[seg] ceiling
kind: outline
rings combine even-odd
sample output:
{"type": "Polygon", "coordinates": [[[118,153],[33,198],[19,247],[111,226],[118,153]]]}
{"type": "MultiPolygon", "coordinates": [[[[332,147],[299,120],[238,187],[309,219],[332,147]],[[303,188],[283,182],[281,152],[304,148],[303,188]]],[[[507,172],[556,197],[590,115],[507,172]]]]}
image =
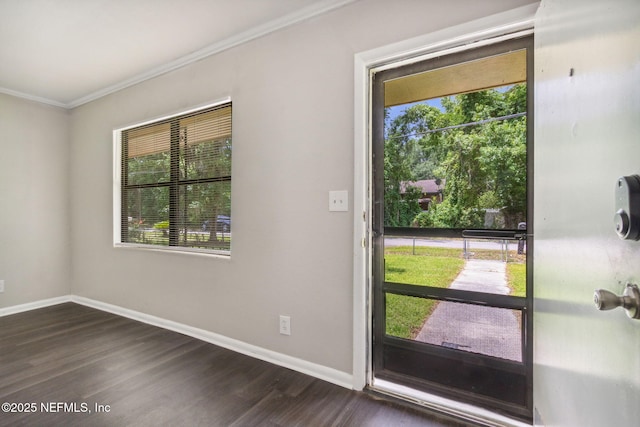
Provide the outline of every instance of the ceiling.
{"type": "Polygon", "coordinates": [[[67,108],[72,108],[108,94],[180,67],[239,44],[342,6],[356,0],[0,0],[0,92],[67,108]]]}

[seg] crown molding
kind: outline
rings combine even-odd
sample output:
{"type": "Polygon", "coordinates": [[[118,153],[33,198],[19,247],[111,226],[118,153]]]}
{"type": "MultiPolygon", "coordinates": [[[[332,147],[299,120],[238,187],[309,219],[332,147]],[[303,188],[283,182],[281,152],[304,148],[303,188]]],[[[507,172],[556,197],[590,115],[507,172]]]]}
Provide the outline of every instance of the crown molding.
{"type": "Polygon", "coordinates": [[[2,87],[0,87],[0,93],[23,99],[57,107],[66,108],[66,109],[70,108],[67,104],[54,100],[25,93],[17,91],[2,87]]]}
{"type": "Polygon", "coordinates": [[[157,67],[151,69],[115,84],[108,86],[66,103],[59,101],[36,96],[0,87],[0,92],[21,98],[68,109],[72,109],[124,89],[178,69],[208,57],[295,24],[353,3],[359,0],[321,0],[295,12],[288,14],[227,38],[157,67]]]}

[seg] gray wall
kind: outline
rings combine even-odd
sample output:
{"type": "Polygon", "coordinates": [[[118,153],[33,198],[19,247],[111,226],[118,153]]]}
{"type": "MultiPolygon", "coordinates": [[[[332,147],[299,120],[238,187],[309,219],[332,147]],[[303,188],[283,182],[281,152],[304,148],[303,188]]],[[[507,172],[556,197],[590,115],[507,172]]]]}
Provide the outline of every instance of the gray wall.
{"type": "Polygon", "coordinates": [[[70,275],[69,178],[69,115],[66,110],[0,94],[0,279],[5,280],[5,292],[0,294],[0,308],[14,306],[69,294],[71,289],[70,275]]]}
{"type": "Polygon", "coordinates": [[[479,2],[472,0],[445,2],[364,0],[243,45],[78,108],[72,111],[71,146],[72,289],[75,294],[186,324],[350,374],[352,370],[353,324],[353,213],[329,213],[328,190],[353,190],[353,115],[354,103],[353,66],[355,53],[531,3],[527,1],[498,0],[479,2]],[[231,259],[114,249],[112,245],[112,129],[189,108],[229,95],[233,102],[233,176],[232,191],[233,241],[231,259]],[[278,314],[291,315],[292,334],[289,338],[278,334],[278,314]]]}
{"type": "Polygon", "coordinates": [[[614,187],[618,176],[640,173],[640,3],[636,1],[565,0],[561,1],[543,1],[536,18],[535,235],[535,332],[534,400],[545,426],[637,426],[640,419],[640,321],[628,319],[622,310],[598,313],[591,298],[595,288],[606,288],[620,294],[626,281],[638,283],[640,279],[640,242],[619,241],[613,230],[614,187]]]}
{"type": "MultiPolygon", "coordinates": [[[[458,1],[446,2],[365,0],[260,39],[83,106],[71,112],[0,95],[0,279],[6,279],[6,292],[0,295],[0,308],[72,293],[184,323],[349,373],[352,365],[352,215],[327,212],[327,191],[337,189],[353,190],[353,54],[529,3],[525,1],[458,1]],[[112,129],[198,105],[228,95],[234,101],[233,256],[228,259],[116,249],[112,247],[112,129]],[[277,333],[277,315],[291,314],[293,335],[285,338],[277,333]]],[[[625,281],[640,281],[640,243],[619,241],[612,231],[613,185],[619,175],[640,173],[640,131],[639,6],[637,1],[553,0],[543,2],[536,21],[535,341],[535,404],[546,426],[632,426],[639,417],[640,385],[640,322],[628,320],[622,311],[598,313],[592,303],[593,289],[602,287],[621,292],[625,281]]]]}

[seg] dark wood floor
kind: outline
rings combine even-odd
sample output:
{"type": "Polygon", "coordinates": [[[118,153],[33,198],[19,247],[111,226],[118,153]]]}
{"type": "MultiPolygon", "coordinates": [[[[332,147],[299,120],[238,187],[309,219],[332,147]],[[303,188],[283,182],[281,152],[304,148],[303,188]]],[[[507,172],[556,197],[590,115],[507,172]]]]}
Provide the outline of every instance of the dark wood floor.
{"type": "Polygon", "coordinates": [[[190,337],[73,303],[66,303],[50,307],[0,318],[0,401],[3,405],[0,420],[1,426],[343,426],[468,426],[462,423],[368,393],[348,390],[291,370],[245,356],[190,337]]]}

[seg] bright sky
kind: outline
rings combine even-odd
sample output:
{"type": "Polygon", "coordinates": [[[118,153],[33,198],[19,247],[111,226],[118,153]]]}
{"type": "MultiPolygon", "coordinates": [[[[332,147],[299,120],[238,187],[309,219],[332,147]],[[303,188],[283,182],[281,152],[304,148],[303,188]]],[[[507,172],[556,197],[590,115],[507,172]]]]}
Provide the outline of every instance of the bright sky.
{"type": "Polygon", "coordinates": [[[391,121],[401,114],[403,114],[406,109],[415,105],[421,104],[425,104],[436,107],[442,111],[444,110],[441,104],[441,98],[430,99],[432,100],[413,102],[415,103],[403,104],[398,106],[388,107],[389,113],[389,121],[391,121]]]}

